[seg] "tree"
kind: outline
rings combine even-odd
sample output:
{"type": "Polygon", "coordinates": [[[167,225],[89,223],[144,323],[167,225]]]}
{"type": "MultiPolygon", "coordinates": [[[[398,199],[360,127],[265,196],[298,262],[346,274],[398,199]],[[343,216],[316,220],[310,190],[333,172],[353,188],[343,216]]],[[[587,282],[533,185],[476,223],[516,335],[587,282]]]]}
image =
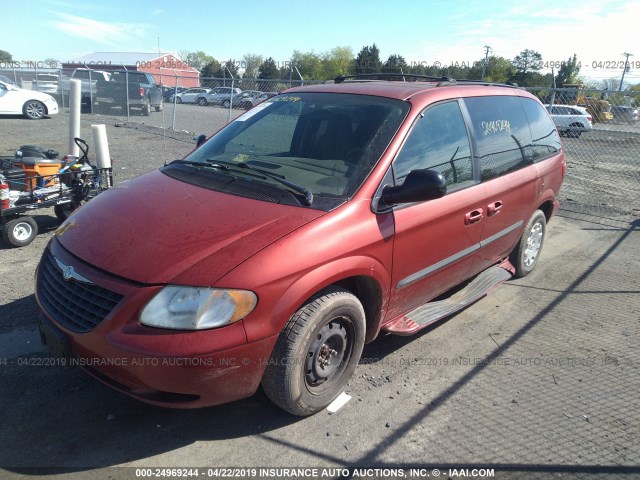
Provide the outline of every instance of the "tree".
{"type": "Polygon", "coordinates": [[[43,63],[51,68],[55,68],[59,67],[61,62],[60,62],[55,59],[51,57],[47,57],[43,62],[43,63]]]}
{"type": "Polygon", "coordinates": [[[353,73],[354,56],[351,47],[335,47],[331,51],[323,53],[321,63],[321,79],[332,79],[342,75],[348,75],[353,73]]]}
{"type": "Polygon", "coordinates": [[[237,78],[239,77],[238,66],[238,62],[233,59],[228,59],[221,67],[220,76],[224,78],[232,76],[232,77],[237,78]]]}
{"type": "Polygon", "coordinates": [[[379,56],[379,50],[375,44],[371,46],[364,46],[356,57],[354,69],[356,74],[379,73],[382,69],[382,63],[379,56]]]}
{"type": "MultiPolygon", "coordinates": [[[[320,79],[322,74],[321,56],[313,52],[301,52],[295,49],[290,59],[290,64],[289,68],[296,67],[303,79],[320,79]]],[[[294,78],[298,79],[297,73],[294,73],[294,78]]],[[[282,73],[286,75],[286,71],[282,73]]]]}
{"type": "Polygon", "coordinates": [[[211,56],[202,51],[190,52],[183,51],[178,54],[179,58],[190,66],[198,70],[201,70],[207,65],[216,60],[211,56]]]}
{"type": "Polygon", "coordinates": [[[408,65],[405,59],[401,55],[397,54],[392,54],[394,55],[390,55],[382,67],[382,72],[389,73],[408,73],[408,65]]]}
{"type": "Polygon", "coordinates": [[[515,82],[520,86],[528,87],[535,86],[550,86],[544,84],[544,77],[538,73],[542,66],[542,56],[539,52],[529,49],[525,49],[513,59],[512,63],[516,70],[510,81],[515,82]]]}
{"type": "MultiPolygon", "coordinates": [[[[601,81],[601,84],[597,87],[603,89],[608,90],[612,92],[618,91],[620,86],[620,77],[612,77],[601,81]]],[[[624,80],[621,91],[629,90],[631,87],[630,83],[624,80]]]]}
{"type": "Polygon", "coordinates": [[[563,62],[555,78],[555,83],[557,87],[561,87],[564,83],[576,83],[580,70],[577,60],[577,55],[575,54],[571,57],[570,57],[567,62],[563,62]]]}
{"type": "Polygon", "coordinates": [[[525,49],[513,59],[513,65],[516,69],[516,75],[526,76],[529,73],[539,71],[542,67],[542,56],[539,52],[529,49],[525,49]]]}
{"type": "Polygon", "coordinates": [[[272,57],[269,57],[260,65],[258,78],[263,79],[277,79],[279,76],[279,71],[275,61],[272,57]]]}
{"type": "Polygon", "coordinates": [[[0,62],[6,63],[14,61],[12,56],[9,52],[2,50],[0,50],[0,62]]]}
{"type": "Polygon", "coordinates": [[[220,71],[221,67],[221,63],[214,59],[208,63],[202,68],[201,73],[201,77],[204,78],[216,77],[220,71]]]}
{"type": "MultiPolygon", "coordinates": [[[[484,80],[488,82],[505,83],[514,76],[516,72],[512,62],[508,59],[498,56],[489,56],[487,59],[487,64],[485,68],[485,75],[484,80]]],[[[474,63],[471,69],[469,78],[479,80],[481,79],[483,66],[485,59],[484,58],[474,63]]]]}
{"type": "Polygon", "coordinates": [[[263,56],[256,54],[244,54],[242,62],[242,66],[244,70],[243,78],[250,78],[254,79],[258,77],[260,68],[263,62],[263,56]]]}

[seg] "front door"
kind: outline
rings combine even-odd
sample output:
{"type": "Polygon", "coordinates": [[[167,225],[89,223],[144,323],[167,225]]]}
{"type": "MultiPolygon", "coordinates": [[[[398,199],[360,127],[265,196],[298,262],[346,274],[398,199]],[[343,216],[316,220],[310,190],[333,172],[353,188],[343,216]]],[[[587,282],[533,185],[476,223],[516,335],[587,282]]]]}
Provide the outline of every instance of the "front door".
{"type": "Polygon", "coordinates": [[[477,251],[479,247],[485,217],[482,186],[474,180],[474,171],[468,134],[457,99],[429,106],[418,118],[393,164],[396,185],[402,184],[407,174],[413,169],[431,169],[441,172],[447,181],[448,194],[441,198],[421,203],[400,205],[394,208],[395,233],[393,257],[392,292],[387,319],[406,313],[432,299],[475,273],[477,251]]]}

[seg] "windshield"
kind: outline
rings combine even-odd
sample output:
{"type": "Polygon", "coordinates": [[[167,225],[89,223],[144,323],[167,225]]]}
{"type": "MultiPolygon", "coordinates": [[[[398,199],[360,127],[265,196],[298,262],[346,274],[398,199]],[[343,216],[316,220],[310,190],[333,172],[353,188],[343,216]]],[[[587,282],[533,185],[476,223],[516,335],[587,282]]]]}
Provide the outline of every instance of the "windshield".
{"type": "MultiPolygon", "coordinates": [[[[221,173],[248,180],[275,188],[293,191],[294,198],[306,189],[313,194],[312,208],[330,209],[344,202],[354,194],[379,159],[398,129],[409,109],[409,104],[400,100],[361,95],[320,93],[291,93],[273,97],[236,119],[185,159],[190,163],[201,163],[215,167],[215,163],[244,164],[254,168],[250,177],[248,168],[228,169],[221,173]],[[275,176],[301,188],[292,188],[272,177],[275,176]],[[273,175],[255,175],[258,168],[273,175]]],[[[208,168],[200,171],[205,175],[208,168]]],[[[180,180],[189,181],[188,177],[180,180]]]]}

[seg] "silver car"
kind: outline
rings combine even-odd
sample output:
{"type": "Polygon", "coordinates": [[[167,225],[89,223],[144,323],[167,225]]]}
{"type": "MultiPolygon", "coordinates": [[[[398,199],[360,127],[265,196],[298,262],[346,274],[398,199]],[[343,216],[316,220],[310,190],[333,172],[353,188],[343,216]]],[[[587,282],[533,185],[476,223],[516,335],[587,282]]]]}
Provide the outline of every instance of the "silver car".
{"type": "MultiPolygon", "coordinates": [[[[210,89],[206,88],[198,87],[196,88],[191,88],[184,91],[175,95],[175,103],[198,103],[200,98],[209,93],[210,89]]],[[[170,98],[170,102],[174,102],[174,97],[173,94],[170,98]]]]}
{"type": "Polygon", "coordinates": [[[198,98],[197,103],[202,106],[211,104],[212,105],[220,105],[226,108],[228,108],[232,102],[235,105],[243,91],[239,88],[223,87],[215,87],[209,91],[206,95],[202,95],[198,98]]]}

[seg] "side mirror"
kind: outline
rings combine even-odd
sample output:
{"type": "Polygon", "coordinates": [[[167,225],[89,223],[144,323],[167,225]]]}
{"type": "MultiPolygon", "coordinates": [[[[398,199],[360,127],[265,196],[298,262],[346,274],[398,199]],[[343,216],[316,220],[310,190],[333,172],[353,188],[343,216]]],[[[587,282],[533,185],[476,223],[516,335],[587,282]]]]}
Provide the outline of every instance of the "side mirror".
{"type": "Polygon", "coordinates": [[[197,148],[205,142],[207,138],[205,134],[201,134],[197,137],[195,138],[196,142],[196,148],[197,148]]]}
{"type": "Polygon", "coordinates": [[[435,170],[422,169],[413,170],[407,175],[403,184],[399,186],[388,186],[383,189],[381,199],[382,202],[387,205],[392,205],[404,203],[411,203],[425,201],[440,198],[446,194],[446,181],[443,175],[435,170]]]}

